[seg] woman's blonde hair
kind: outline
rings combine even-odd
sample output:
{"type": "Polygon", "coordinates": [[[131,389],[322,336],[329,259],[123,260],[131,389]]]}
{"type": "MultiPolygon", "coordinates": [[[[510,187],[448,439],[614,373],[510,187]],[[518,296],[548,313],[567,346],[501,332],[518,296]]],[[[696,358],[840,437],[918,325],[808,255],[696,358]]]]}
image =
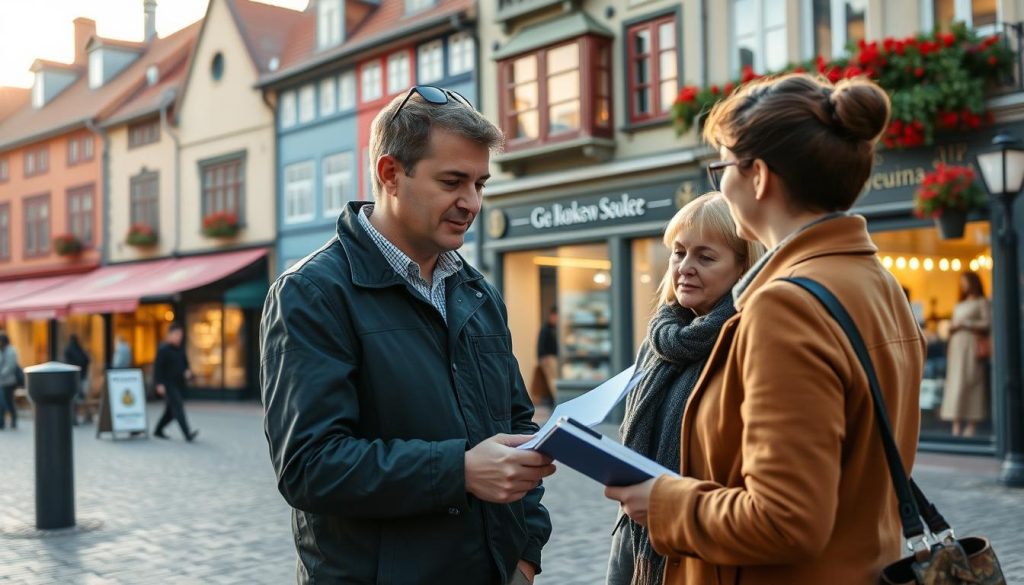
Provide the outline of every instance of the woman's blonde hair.
{"type": "MultiPolygon", "coordinates": [[[[679,234],[685,231],[696,230],[697,237],[701,239],[716,239],[726,244],[735,254],[745,273],[761,258],[765,251],[764,246],[757,242],[743,240],[737,234],[736,226],[723,195],[719,192],[710,192],[696,198],[682,208],[673,216],[665,230],[663,240],[666,247],[671,251],[679,234]]],[[[659,305],[675,303],[674,282],[671,265],[667,269],[657,290],[656,298],[659,305]]]]}

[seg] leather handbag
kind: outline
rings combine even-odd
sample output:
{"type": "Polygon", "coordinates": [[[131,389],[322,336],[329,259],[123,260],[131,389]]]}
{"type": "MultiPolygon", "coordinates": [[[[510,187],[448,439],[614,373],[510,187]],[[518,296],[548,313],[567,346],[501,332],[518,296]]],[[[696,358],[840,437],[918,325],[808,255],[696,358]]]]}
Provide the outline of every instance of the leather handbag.
{"type": "Polygon", "coordinates": [[[976,343],[975,348],[975,357],[980,361],[982,361],[990,359],[992,355],[992,344],[991,337],[987,334],[976,334],[975,339],[976,343]]]}
{"type": "Polygon", "coordinates": [[[811,279],[797,277],[780,279],[797,285],[811,293],[826,309],[846,333],[867,377],[873,400],[873,405],[891,478],[898,501],[903,535],[912,554],[884,568],[879,580],[882,585],[920,584],[925,585],[1005,585],[1006,581],[995,553],[988,540],[982,537],[957,538],[953,530],[936,508],[906,473],[892,434],[891,426],[878,379],[867,349],[854,322],[837,298],[824,286],[811,279]]]}

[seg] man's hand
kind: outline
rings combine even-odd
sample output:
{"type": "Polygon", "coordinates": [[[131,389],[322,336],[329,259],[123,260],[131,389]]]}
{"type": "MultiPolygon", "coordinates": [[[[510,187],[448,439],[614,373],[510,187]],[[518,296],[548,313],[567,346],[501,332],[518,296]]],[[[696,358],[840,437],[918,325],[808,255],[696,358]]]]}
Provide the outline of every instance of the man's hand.
{"type": "Polygon", "coordinates": [[[162,384],[157,384],[156,387],[156,392],[158,396],[165,396],[166,394],[166,389],[164,385],[162,384]]]}
{"type": "Polygon", "coordinates": [[[554,473],[555,469],[550,458],[537,452],[515,449],[515,447],[529,440],[531,435],[518,435],[498,434],[480,443],[465,453],[465,490],[481,500],[494,503],[509,503],[520,500],[531,490],[538,486],[541,479],[554,473]]]}
{"type": "Polygon", "coordinates": [[[517,567],[524,575],[531,584],[534,582],[535,576],[535,570],[534,566],[530,563],[524,560],[519,560],[517,567]]]}
{"type": "Polygon", "coordinates": [[[651,479],[642,483],[631,486],[621,487],[607,487],[604,494],[607,498],[619,501],[624,511],[633,521],[642,526],[647,527],[648,521],[648,514],[650,499],[656,479],[651,479]]]}

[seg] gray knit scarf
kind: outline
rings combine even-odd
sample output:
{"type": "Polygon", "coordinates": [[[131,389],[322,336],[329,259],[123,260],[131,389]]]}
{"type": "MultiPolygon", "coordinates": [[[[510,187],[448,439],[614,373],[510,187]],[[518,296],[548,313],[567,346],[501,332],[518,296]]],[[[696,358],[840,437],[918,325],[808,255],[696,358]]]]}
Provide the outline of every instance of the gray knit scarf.
{"type": "MultiPolygon", "coordinates": [[[[680,438],[683,410],[725,322],[735,314],[732,295],[726,293],[708,314],[697,317],[691,310],[672,304],[662,305],[650,321],[646,338],[641,346],[637,367],[647,371],[627,398],[625,416],[620,430],[624,445],[653,459],[665,467],[678,472],[680,467],[680,438]]],[[[631,532],[634,561],[633,585],[659,585],[662,581],[664,559],[653,550],[647,529],[629,519],[628,526],[631,532]]]]}

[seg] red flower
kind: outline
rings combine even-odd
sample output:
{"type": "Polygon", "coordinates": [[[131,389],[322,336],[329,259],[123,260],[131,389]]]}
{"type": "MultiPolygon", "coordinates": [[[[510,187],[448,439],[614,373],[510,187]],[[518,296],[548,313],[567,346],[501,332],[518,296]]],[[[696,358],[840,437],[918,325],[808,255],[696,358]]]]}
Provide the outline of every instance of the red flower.
{"type": "Polygon", "coordinates": [[[955,36],[951,33],[945,33],[941,35],[940,34],[940,38],[946,47],[950,47],[954,44],[955,40],[955,36]]]}
{"type": "Polygon", "coordinates": [[[742,71],[741,79],[742,83],[746,83],[753,80],[757,79],[759,77],[753,70],[752,66],[746,64],[742,71]]]}
{"type": "Polygon", "coordinates": [[[826,67],[826,61],[822,55],[818,55],[815,60],[817,71],[820,73],[825,73],[826,67]]]}
{"type": "Polygon", "coordinates": [[[710,88],[712,95],[719,95],[721,92],[719,87],[717,84],[713,84],[710,88]]]}
{"type": "Polygon", "coordinates": [[[990,66],[996,66],[998,63],[998,58],[994,55],[992,55],[988,57],[987,62],[988,62],[990,66]]]}
{"type": "Polygon", "coordinates": [[[919,78],[923,77],[925,72],[924,68],[922,67],[916,67],[914,71],[914,75],[919,78]]]}
{"type": "Polygon", "coordinates": [[[796,73],[805,73],[806,69],[802,66],[798,66],[794,68],[793,72],[796,73]]]}
{"type": "Polygon", "coordinates": [[[724,93],[728,94],[732,93],[736,86],[733,82],[729,82],[725,84],[724,89],[724,93]]]}

